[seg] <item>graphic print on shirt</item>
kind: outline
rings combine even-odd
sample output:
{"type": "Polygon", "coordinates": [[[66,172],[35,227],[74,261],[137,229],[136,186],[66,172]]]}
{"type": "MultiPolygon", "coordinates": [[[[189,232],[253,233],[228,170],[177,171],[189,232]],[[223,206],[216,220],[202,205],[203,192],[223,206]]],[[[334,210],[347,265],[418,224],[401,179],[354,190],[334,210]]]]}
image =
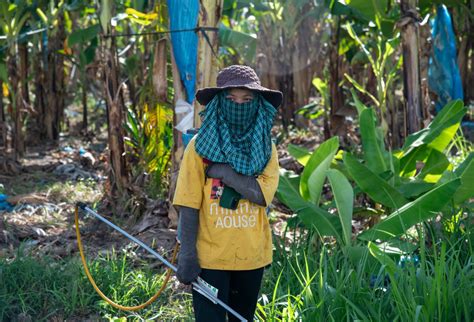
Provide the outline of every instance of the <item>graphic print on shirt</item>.
{"type": "Polygon", "coordinates": [[[214,217],[214,224],[216,228],[252,228],[256,226],[258,211],[258,207],[246,200],[240,200],[237,210],[233,210],[221,207],[218,200],[221,198],[224,188],[224,184],[220,179],[212,178],[210,196],[211,202],[209,206],[209,213],[211,217],[214,217]]]}
{"type": "Polygon", "coordinates": [[[210,199],[218,199],[222,196],[223,188],[224,190],[224,185],[220,179],[212,178],[212,182],[211,189],[210,199]]]}
{"type": "Polygon", "coordinates": [[[209,214],[213,221],[214,226],[219,229],[226,228],[251,228],[255,227],[257,222],[257,218],[259,214],[259,207],[252,203],[247,200],[240,200],[237,209],[233,210],[221,207],[219,205],[218,201],[211,201],[209,208],[209,214]]]}

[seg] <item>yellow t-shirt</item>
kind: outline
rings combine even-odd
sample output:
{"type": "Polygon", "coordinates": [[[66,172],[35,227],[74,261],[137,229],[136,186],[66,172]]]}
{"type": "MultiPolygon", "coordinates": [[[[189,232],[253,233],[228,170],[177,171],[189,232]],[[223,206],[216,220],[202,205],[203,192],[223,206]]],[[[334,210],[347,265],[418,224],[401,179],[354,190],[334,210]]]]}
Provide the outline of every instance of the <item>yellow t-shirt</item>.
{"type": "MultiPolygon", "coordinates": [[[[209,269],[236,270],[251,270],[266,266],[272,262],[272,242],[271,231],[266,213],[266,208],[258,205],[247,200],[241,199],[236,210],[227,209],[219,206],[219,199],[223,185],[219,179],[211,178],[205,178],[205,169],[206,165],[201,157],[195,152],[195,138],[193,138],[185,150],[178,177],[173,203],[177,206],[186,206],[192,208],[199,209],[199,226],[197,238],[197,250],[200,266],[209,269]]],[[[256,178],[264,196],[267,206],[271,203],[278,185],[279,175],[279,167],[276,147],[272,143],[272,156],[262,174],[256,178]]]]}

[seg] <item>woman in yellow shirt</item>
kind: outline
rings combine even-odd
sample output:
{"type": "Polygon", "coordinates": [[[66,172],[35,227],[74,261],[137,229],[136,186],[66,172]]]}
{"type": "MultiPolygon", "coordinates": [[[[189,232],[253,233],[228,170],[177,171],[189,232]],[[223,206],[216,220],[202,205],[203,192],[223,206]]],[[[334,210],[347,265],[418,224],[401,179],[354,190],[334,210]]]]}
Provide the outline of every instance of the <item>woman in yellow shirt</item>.
{"type": "MultiPolygon", "coordinates": [[[[272,248],[271,233],[265,209],[271,202],[278,185],[279,168],[276,148],[271,139],[271,129],[276,112],[282,100],[282,93],[262,87],[254,70],[248,66],[234,65],[221,70],[217,77],[217,87],[200,89],[196,94],[196,99],[206,107],[202,113],[203,123],[198,133],[190,142],[185,150],[178,178],[173,204],[179,207],[180,218],[179,223],[181,249],[178,259],[178,279],[187,285],[199,276],[218,289],[218,297],[248,320],[253,319],[264,267],[272,262],[272,248]]],[[[226,313],[220,306],[215,305],[198,293],[192,292],[196,321],[225,321],[226,313]]],[[[229,322],[235,318],[229,315],[229,322]]]]}

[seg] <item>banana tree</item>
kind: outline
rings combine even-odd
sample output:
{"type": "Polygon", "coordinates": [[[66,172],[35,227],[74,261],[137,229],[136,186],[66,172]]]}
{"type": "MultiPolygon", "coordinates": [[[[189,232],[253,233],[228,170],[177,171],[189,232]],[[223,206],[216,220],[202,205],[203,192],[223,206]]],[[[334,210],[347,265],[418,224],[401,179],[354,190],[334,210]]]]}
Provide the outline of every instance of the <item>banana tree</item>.
{"type": "Polygon", "coordinates": [[[37,58],[34,64],[37,68],[35,71],[35,84],[37,96],[36,107],[38,111],[37,122],[40,127],[39,129],[41,138],[52,140],[58,140],[63,120],[66,93],[65,86],[65,67],[64,62],[65,58],[62,52],[66,39],[65,5],[64,1],[45,1],[40,3],[36,8],[34,17],[37,18],[35,22],[38,26],[47,29],[42,33],[36,35],[34,41],[37,52],[37,58]]]}
{"type": "MultiPolygon", "coordinates": [[[[117,59],[115,38],[105,38],[101,47],[102,55],[103,59],[101,63],[102,67],[103,83],[107,106],[108,134],[110,174],[109,178],[111,190],[109,191],[112,200],[118,200],[127,193],[126,191],[129,181],[129,175],[127,168],[125,155],[123,121],[124,123],[123,109],[121,95],[123,84],[120,83],[119,65],[117,59]]],[[[104,34],[109,35],[112,33],[111,19],[114,14],[114,2],[110,0],[101,1],[100,18],[101,29],[104,34]]]]}
{"type": "Polygon", "coordinates": [[[69,35],[67,41],[67,47],[64,52],[73,58],[72,51],[67,49],[70,47],[77,47],[78,59],[72,61],[78,66],[80,74],[82,93],[83,115],[83,120],[82,127],[83,131],[87,131],[88,123],[87,90],[88,85],[86,69],[88,65],[92,63],[95,58],[95,54],[98,44],[98,36],[100,29],[99,25],[96,24],[85,28],[77,30],[69,35]]]}
{"type": "MultiPolygon", "coordinates": [[[[27,94],[22,92],[24,88],[21,84],[22,80],[17,58],[18,46],[18,41],[22,30],[30,17],[30,13],[27,6],[23,1],[16,4],[9,1],[2,1],[0,4],[0,27],[5,38],[0,41],[7,50],[7,78],[3,80],[8,89],[12,113],[13,125],[13,143],[15,158],[22,157],[25,151],[23,127],[24,125],[24,115],[25,111],[24,102],[24,96],[27,94]]],[[[24,63],[21,67],[25,68],[24,63]]]]}
{"type": "MultiPolygon", "coordinates": [[[[378,223],[358,235],[358,239],[366,241],[382,240],[390,241],[404,234],[412,226],[432,218],[442,212],[448,213],[446,207],[453,205],[459,207],[468,199],[474,197],[474,188],[472,184],[474,173],[474,152],[470,152],[456,168],[449,160],[448,144],[452,141],[463,117],[467,110],[461,101],[453,101],[446,106],[427,128],[409,136],[405,145],[401,150],[390,153],[383,147],[383,140],[377,129],[374,111],[358,102],[361,128],[362,152],[359,158],[348,152],[338,152],[339,146],[337,138],[327,140],[311,153],[299,147],[289,145],[289,152],[305,167],[300,176],[290,172],[282,172],[277,193],[278,199],[293,210],[307,227],[313,228],[322,236],[333,236],[344,246],[351,246],[351,222],[353,214],[353,196],[362,193],[372,205],[370,209],[377,209],[378,223]],[[325,203],[321,203],[321,192],[327,178],[334,196],[325,203]],[[355,186],[354,190],[348,182],[353,180],[355,186]],[[337,215],[330,213],[331,208],[336,211],[337,215]]],[[[367,208],[360,211],[367,212],[367,208]]]]}
{"type": "Polygon", "coordinates": [[[245,0],[229,0],[224,2],[224,15],[223,24],[237,33],[233,34],[234,39],[247,39],[247,41],[238,46],[232,43],[230,47],[239,51],[236,59],[241,59],[240,62],[255,66],[263,83],[272,88],[278,88],[285,93],[281,111],[283,124],[286,128],[295,118],[297,126],[303,126],[306,120],[295,113],[297,109],[307,104],[312,87],[311,82],[315,74],[323,67],[321,52],[324,43],[329,36],[326,17],[329,12],[322,1],[296,0],[287,1],[279,0],[260,2],[245,0]],[[253,58],[254,42],[256,56],[253,58]],[[248,39],[248,35],[253,39],[248,39]]]}

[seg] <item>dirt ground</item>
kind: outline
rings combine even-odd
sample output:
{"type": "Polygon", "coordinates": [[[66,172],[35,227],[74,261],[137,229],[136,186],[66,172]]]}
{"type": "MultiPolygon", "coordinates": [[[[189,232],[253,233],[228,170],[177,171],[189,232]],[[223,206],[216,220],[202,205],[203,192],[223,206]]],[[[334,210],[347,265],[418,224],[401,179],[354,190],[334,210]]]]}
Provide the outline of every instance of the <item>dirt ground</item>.
{"type": "MultiPolygon", "coordinates": [[[[104,198],[103,192],[106,184],[106,151],[104,142],[86,142],[76,139],[62,138],[58,146],[40,146],[29,149],[21,164],[5,158],[2,159],[0,171],[0,191],[9,197],[8,201],[14,204],[14,211],[0,211],[0,256],[12,256],[20,245],[24,251],[37,255],[47,255],[53,258],[60,258],[77,255],[77,243],[74,225],[74,204],[79,201],[85,202],[92,207],[104,198]]],[[[133,222],[120,217],[118,223],[146,243],[154,246],[160,253],[168,253],[174,246],[176,233],[175,229],[168,229],[167,206],[166,202],[154,201],[140,218],[133,222]]],[[[94,218],[86,218],[81,214],[81,231],[83,242],[87,248],[88,257],[99,253],[130,246],[128,240],[94,218]]],[[[104,208],[101,215],[113,220],[111,214],[104,208]]]]}

